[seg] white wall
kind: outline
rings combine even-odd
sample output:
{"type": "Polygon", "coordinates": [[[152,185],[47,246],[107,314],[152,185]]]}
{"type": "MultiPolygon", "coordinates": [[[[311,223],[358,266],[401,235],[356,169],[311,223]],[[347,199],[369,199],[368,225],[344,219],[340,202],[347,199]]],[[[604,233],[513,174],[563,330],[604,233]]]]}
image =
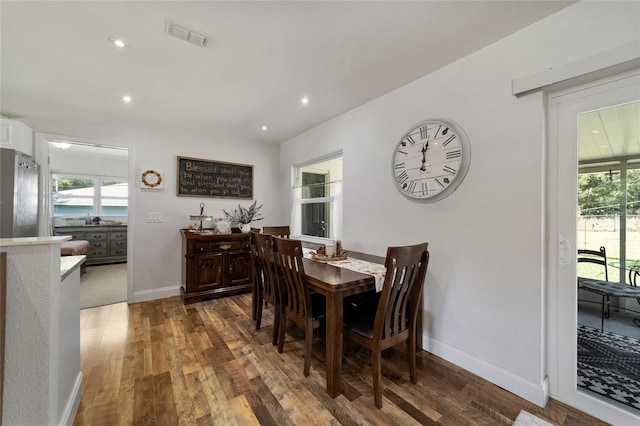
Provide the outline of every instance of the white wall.
{"type": "Polygon", "coordinates": [[[325,123],[281,145],[280,183],[283,203],[289,203],[291,165],[341,149],[344,153],[344,246],[349,249],[384,256],[387,246],[428,242],[431,255],[425,290],[425,321],[426,349],[534,402],[544,404],[548,395],[544,326],[545,312],[543,293],[544,289],[544,186],[545,102],[541,92],[517,98],[511,95],[511,80],[533,74],[638,40],[639,3],[581,2],[453,64],[325,123]],[[448,198],[432,204],[424,204],[406,199],[395,189],[390,165],[393,149],[404,132],[417,122],[433,117],[446,117],[460,124],[469,136],[472,154],[470,169],[462,185],[448,198]]]}
{"type": "Polygon", "coordinates": [[[108,157],[96,155],[92,155],[88,153],[73,152],[52,148],[49,151],[50,162],[49,167],[51,173],[64,173],[83,174],[96,176],[119,177],[127,177],[128,173],[128,159],[125,157],[108,157]]]}
{"type": "MultiPolygon", "coordinates": [[[[102,144],[129,148],[130,215],[128,221],[129,280],[133,285],[128,299],[133,302],[178,295],[181,278],[181,238],[179,230],[190,226],[189,215],[199,212],[199,203],[205,203],[205,213],[223,217],[222,209],[233,210],[239,203],[248,208],[252,200],[225,200],[216,198],[176,196],[177,168],[177,156],[191,157],[254,165],[254,198],[263,205],[262,212],[264,220],[255,224],[259,226],[281,224],[283,208],[280,204],[279,188],[274,183],[278,180],[279,149],[277,145],[238,140],[231,136],[220,134],[213,128],[182,128],[178,122],[161,126],[145,123],[120,121],[105,125],[81,125],[77,123],[54,120],[43,120],[29,123],[39,134],[65,136],[87,143],[91,141],[102,144]],[[163,172],[165,186],[162,190],[141,189],[139,184],[140,170],[151,168],[163,172]],[[147,223],[147,216],[150,212],[162,214],[163,223],[147,223]]],[[[106,161],[104,164],[92,164],[93,170],[113,170],[106,161]]],[[[44,143],[42,138],[37,138],[36,143],[44,143]]]]}
{"type": "Polygon", "coordinates": [[[190,134],[186,132],[177,137],[143,138],[136,140],[135,154],[136,176],[142,168],[152,168],[163,171],[166,184],[164,190],[140,189],[138,184],[133,188],[135,199],[135,226],[134,279],[136,300],[143,300],[149,296],[154,298],[162,293],[147,294],[163,287],[179,285],[181,277],[181,236],[178,229],[190,226],[189,215],[199,213],[199,203],[205,203],[205,213],[223,218],[223,209],[231,211],[239,204],[248,207],[252,200],[226,200],[214,198],[176,196],[177,168],[177,156],[199,158],[254,165],[254,197],[263,207],[261,211],[265,219],[255,224],[259,226],[281,223],[282,208],[277,185],[278,173],[278,146],[273,144],[253,143],[213,134],[190,134]],[[147,223],[147,212],[160,212],[163,217],[164,223],[147,223]]]}

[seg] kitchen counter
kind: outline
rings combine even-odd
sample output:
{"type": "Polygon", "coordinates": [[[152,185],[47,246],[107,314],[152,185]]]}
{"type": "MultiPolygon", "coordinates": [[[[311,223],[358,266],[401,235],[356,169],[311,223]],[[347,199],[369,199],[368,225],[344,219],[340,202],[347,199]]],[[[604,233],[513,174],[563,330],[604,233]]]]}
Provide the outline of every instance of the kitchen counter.
{"type": "Polygon", "coordinates": [[[86,260],[86,255],[80,255],[76,256],[61,256],[61,281],[68,277],[71,273],[83,264],[86,260]]]}
{"type": "Polygon", "coordinates": [[[51,237],[10,238],[0,239],[1,250],[7,253],[7,268],[4,390],[2,412],[2,423],[9,425],[72,425],[81,396],[82,373],[80,366],[80,310],[79,306],[80,280],[80,266],[84,260],[84,255],[61,259],[61,242],[68,240],[69,236],[51,237]]]}
{"type": "Polygon", "coordinates": [[[52,237],[31,237],[9,238],[0,238],[0,247],[20,246],[29,245],[38,245],[59,244],[64,241],[70,240],[72,238],[69,236],[54,236],[52,237]]]}

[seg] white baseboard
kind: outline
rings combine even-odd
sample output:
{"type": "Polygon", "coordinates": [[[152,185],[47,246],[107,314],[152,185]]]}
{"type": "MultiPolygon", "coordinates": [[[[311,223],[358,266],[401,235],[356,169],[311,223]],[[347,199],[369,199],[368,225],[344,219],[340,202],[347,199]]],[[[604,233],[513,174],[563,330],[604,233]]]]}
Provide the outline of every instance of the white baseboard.
{"type": "Polygon", "coordinates": [[[483,378],[541,407],[545,407],[550,395],[549,377],[545,377],[542,383],[537,383],[516,374],[484,360],[475,357],[454,347],[448,345],[424,335],[423,336],[424,347],[431,353],[483,378]]]}
{"type": "Polygon", "coordinates": [[[67,403],[60,419],[60,426],[70,426],[73,424],[81,398],[82,394],[82,381],[83,375],[81,371],[79,371],[71,393],[69,396],[67,403]]]}
{"type": "Polygon", "coordinates": [[[133,299],[130,303],[134,303],[147,301],[165,298],[180,295],[180,286],[169,286],[171,287],[166,287],[149,290],[139,291],[134,292],[133,299]]]}

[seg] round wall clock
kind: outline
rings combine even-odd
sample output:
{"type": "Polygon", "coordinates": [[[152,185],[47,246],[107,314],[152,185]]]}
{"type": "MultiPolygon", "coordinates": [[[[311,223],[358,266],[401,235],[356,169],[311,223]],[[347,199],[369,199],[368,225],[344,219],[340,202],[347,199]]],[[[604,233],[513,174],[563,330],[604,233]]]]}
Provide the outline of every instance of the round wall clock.
{"type": "Polygon", "coordinates": [[[470,146],[464,130],[454,122],[443,119],[429,119],[411,127],[402,137],[397,144],[393,153],[392,162],[392,172],[397,189],[404,195],[412,199],[428,202],[438,201],[448,196],[458,187],[465,176],[470,163],[470,146]]]}

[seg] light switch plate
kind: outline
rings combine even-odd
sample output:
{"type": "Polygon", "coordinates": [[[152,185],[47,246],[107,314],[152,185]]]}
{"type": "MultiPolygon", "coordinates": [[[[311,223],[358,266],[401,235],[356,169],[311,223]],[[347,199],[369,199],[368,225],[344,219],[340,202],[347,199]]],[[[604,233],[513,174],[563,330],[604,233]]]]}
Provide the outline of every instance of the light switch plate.
{"type": "Polygon", "coordinates": [[[148,213],[147,214],[147,223],[162,223],[163,221],[162,213],[156,213],[150,212],[148,213]]]}

